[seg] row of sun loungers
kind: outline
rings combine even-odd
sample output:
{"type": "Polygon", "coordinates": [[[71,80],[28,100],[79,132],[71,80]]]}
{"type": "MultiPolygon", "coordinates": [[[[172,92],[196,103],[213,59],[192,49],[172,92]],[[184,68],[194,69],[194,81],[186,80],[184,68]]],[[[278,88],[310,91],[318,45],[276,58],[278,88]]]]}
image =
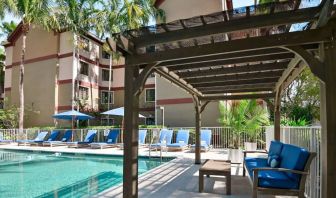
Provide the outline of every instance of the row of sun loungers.
{"type": "MultiPolygon", "coordinates": [[[[122,148],[123,144],[117,142],[120,133],[120,129],[110,129],[107,135],[105,142],[93,142],[95,137],[97,134],[97,130],[89,130],[84,140],[83,141],[71,142],[72,135],[72,131],[70,130],[65,131],[61,139],[57,140],[60,135],[60,131],[52,131],[50,135],[46,141],[43,140],[48,136],[48,132],[42,132],[38,133],[35,139],[31,140],[23,140],[17,141],[18,146],[22,145],[49,146],[51,147],[56,146],[66,146],[75,148],[90,147],[94,149],[101,149],[113,147],[118,147],[122,148]]],[[[173,136],[173,130],[162,129],[157,137],[153,136],[150,144],[145,144],[147,134],[147,130],[139,130],[139,147],[147,146],[152,150],[159,150],[163,148],[168,148],[168,150],[176,151],[177,150],[183,150],[189,147],[189,130],[179,130],[176,137],[176,141],[174,143],[172,142],[173,136]],[[152,139],[158,138],[155,140],[152,139]]],[[[211,130],[201,130],[201,151],[208,151],[211,147],[211,137],[212,135],[211,130]]],[[[13,141],[4,140],[0,136],[0,143],[10,143],[13,141]]],[[[190,145],[191,150],[195,150],[195,145],[190,145]]]]}

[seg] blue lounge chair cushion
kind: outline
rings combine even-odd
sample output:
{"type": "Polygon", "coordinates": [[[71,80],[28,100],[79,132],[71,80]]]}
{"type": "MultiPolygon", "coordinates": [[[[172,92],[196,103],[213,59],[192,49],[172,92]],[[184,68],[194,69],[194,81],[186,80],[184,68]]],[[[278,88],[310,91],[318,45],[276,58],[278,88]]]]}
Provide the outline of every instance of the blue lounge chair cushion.
{"type": "Polygon", "coordinates": [[[113,144],[117,143],[117,140],[120,133],[119,129],[113,129],[109,131],[109,134],[108,134],[106,143],[111,144],[113,144]]]}
{"type": "Polygon", "coordinates": [[[47,136],[48,132],[40,132],[36,137],[34,140],[35,141],[43,141],[46,136],[47,136]]]}
{"type": "Polygon", "coordinates": [[[245,164],[247,168],[249,174],[252,179],[253,177],[253,169],[256,168],[264,167],[268,167],[267,162],[267,158],[260,158],[246,157],[245,160],[245,164]]]}
{"type": "Polygon", "coordinates": [[[52,131],[50,136],[49,137],[47,141],[55,141],[59,134],[59,131],[52,131]]]}
{"type": "MultiPolygon", "coordinates": [[[[201,146],[200,144],[201,149],[206,149],[204,150],[208,149],[211,144],[211,140],[212,134],[211,130],[201,130],[201,146]]],[[[190,147],[195,148],[196,145],[194,144],[190,147]]]]}
{"type": "Polygon", "coordinates": [[[139,144],[145,144],[146,134],[147,136],[147,130],[139,130],[139,141],[138,139],[139,144]]]}
{"type": "MultiPolygon", "coordinates": [[[[281,159],[280,167],[283,168],[291,169],[296,170],[303,171],[309,156],[309,152],[306,150],[302,148],[293,145],[285,144],[284,144],[280,155],[281,159]]],[[[296,181],[300,181],[301,176],[297,174],[291,173],[286,173],[290,178],[296,181]]]]}
{"type": "Polygon", "coordinates": [[[70,130],[69,130],[65,131],[65,132],[62,139],[61,140],[62,142],[66,142],[70,140],[72,136],[72,131],[70,130]]]}
{"type": "Polygon", "coordinates": [[[167,147],[186,147],[184,146],[188,145],[189,137],[189,130],[179,130],[177,134],[176,141],[176,143],[171,144],[167,144],[167,147]]]}
{"type": "Polygon", "coordinates": [[[271,141],[270,147],[268,152],[269,154],[269,156],[276,155],[280,156],[282,150],[283,144],[282,142],[278,141],[271,141]]]}
{"type": "Polygon", "coordinates": [[[160,132],[159,144],[160,143],[161,143],[165,140],[167,144],[170,144],[172,142],[173,130],[162,129],[160,132]]]}
{"type": "Polygon", "coordinates": [[[89,143],[93,142],[94,138],[96,135],[97,131],[95,130],[89,130],[83,142],[77,142],[81,144],[85,143],[89,143]]]}

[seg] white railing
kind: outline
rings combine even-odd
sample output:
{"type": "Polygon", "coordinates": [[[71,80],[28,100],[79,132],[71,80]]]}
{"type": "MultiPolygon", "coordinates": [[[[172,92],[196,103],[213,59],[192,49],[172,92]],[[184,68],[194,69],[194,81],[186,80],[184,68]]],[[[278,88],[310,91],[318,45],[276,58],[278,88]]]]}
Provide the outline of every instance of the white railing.
{"type": "MultiPolygon", "coordinates": [[[[204,127],[201,129],[210,129],[212,132],[212,139],[211,143],[214,148],[228,148],[232,145],[234,136],[230,127],[204,127]]],[[[19,129],[0,129],[0,137],[2,133],[3,139],[12,140],[14,141],[23,138],[19,138],[19,129]]],[[[195,127],[172,127],[168,129],[172,129],[174,131],[173,136],[173,141],[175,141],[177,132],[178,130],[183,129],[189,130],[190,132],[189,144],[195,144],[195,127]]],[[[73,129],[73,141],[83,141],[89,129],[73,129]]],[[[51,132],[47,130],[29,129],[25,129],[22,134],[24,139],[34,139],[39,131],[46,131],[51,132]]],[[[265,149],[265,129],[266,128],[262,127],[259,134],[260,134],[256,141],[259,149],[265,149]]],[[[152,139],[154,131],[159,131],[162,129],[156,128],[147,128],[148,134],[147,132],[146,143],[150,143],[152,139]]],[[[105,129],[97,129],[97,135],[95,141],[99,142],[100,141],[104,141],[106,133],[104,133],[105,129]]],[[[239,144],[242,148],[245,142],[249,139],[247,135],[243,133],[239,138],[239,144]]],[[[122,135],[120,135],[118,142],[122,142],[122,135]]],[[[64,132],[64,129],[58,129],[64,132]]]]}
{"type": "Polygon", "coordinates": [[[317,152],[317,157],[313,161],[310,168],[310,174],[307,179],[306,188],[306,197],[315,198],[321,198],[321,158],[320,154],[321,136],[321,127],[282,127],[281,134],[281,140],[286,143],[291,144],[297,145],[303,147],[312,152],[317,152]]]}

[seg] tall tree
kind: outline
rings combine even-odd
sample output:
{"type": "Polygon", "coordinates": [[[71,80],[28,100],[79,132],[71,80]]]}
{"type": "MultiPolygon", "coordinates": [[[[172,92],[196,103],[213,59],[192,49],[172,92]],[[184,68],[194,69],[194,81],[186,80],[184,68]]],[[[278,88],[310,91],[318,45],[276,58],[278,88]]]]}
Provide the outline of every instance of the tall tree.
{"type": "Polygon", "coordinates": [[[85,34],[94,29],[95,25],[100,27],[103,22],[102,19],[96,14],[100,11],[96,7],[100,1],[92,0],[59,0],[58,3],[59,9],[57,14],[61,27],[73,33],[74,35],[73,39],[74,53],[74,61],[76,58],[76,71],[72,71],[77,75],[73,77],[72,90],[72,110],[77,103],[77,107],[79,110],[79,83],[76,83],[80,70],[80,49],[88,46],[82,39],[81,35],[85,34]]]}
{"type": "Polygon", "coordinates": [[[16,17],[21,19],[22,42],[21,55],[20,65],[19,88],[20,103],[19,114],[19,128],[21,133],[23,132],[24,120],[24,68],[26,49],[26,41],[27,35],[32,24],[36,24],[43,28],[47,30],[59,28],[58,22],[54,14],[54,10],[52,8],[52,0],[7,0],[9,8],[9,12],[16,17]]]}
{"type": "Polygon", "coordinates": [[[4,36],[6,37],[10,35],[15,29],[17,27],[17,23],[13,21],[9,21],[11,22],[2,22],[1,26],[0,24],[1,33],[0,31],[0,36],[4,36]]]}

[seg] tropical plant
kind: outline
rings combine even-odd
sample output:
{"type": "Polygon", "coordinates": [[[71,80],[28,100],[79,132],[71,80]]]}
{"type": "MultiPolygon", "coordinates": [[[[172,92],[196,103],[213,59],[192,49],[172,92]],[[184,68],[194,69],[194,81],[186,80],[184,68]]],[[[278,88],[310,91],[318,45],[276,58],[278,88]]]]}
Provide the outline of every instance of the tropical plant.
{"type": "Polygon", "coordinates": [[[5,129],[10,129],[17,128],[18,126],[18,122],[19,112],[18,108],[14,106],[10,106],[5,109],[0,109],[0,128],[5,129]]]}
{"type": "Polygon", "coordinates": [[[26,38],[32,24],[38,25],[38,26],[47,30],[55,29],[59,28],[58,22],[54,14],[54,10],[52,8],[52,0],[7,0],[9,8],[9,12],[16,17],[21,19],[22,43],[21,53],[19,83],[19,94],[20,98],[19,115],[19,125],[20,133],[24,132],[23,131],[24,121],[24,66],[26,50],[26,38]]]}
{"type": "Polygon", "coordinates": [[[267,109],[263,107],[255,100],[249,100],[233,101],[229,104],[222,101],[219,103],[220,117],[219,122],[225,126],[223,127],[230,127],[232,131],[233,135],[233,141],[230,147],[238,149],[240,145],[240,138],[244,132],[249,138],[251,142],[255,141],[257,136],[260,131],[261,126],[267,125],[269,121],[267,109]]]}
{"type": "Polygon", "coordinates": [[[13,22],[15,21],[12,21],[8,22],[2,22],[2,24],[0,26],[1,31],[0,36],[4,36],[6,37],[10,35],[16,28],[17,27],[17,23],[13,22]]]}

